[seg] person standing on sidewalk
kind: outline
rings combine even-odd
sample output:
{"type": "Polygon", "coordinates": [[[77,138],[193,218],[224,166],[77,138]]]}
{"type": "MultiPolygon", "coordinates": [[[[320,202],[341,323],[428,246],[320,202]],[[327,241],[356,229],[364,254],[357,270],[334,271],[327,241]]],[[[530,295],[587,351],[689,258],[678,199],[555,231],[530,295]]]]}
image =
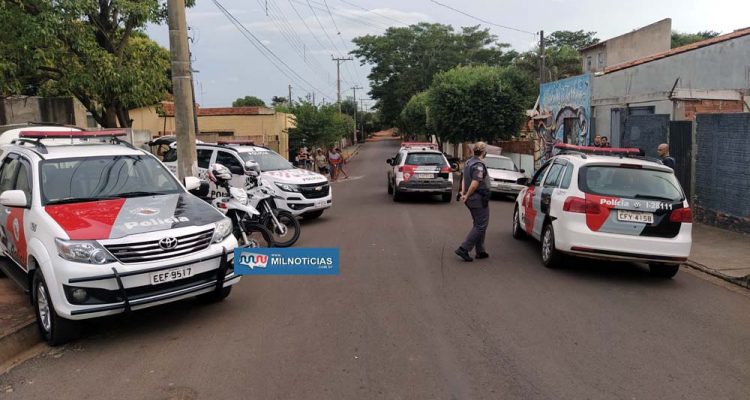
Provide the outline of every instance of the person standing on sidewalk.
{"type": "Polygon", "coordinates": [[[342,151],[338,148],[334,149],[341,155],[341,160],[338,166],[339,171],[344,174],[345,178],[343,179],[348,179],[349,177],[348,173],[344,170],[344,164],[346,164],[347,160],[342,151]]]}
{"type": "Polygon", "coordinates": [[[328,162],[326,157],[321,148],[318,148],[314,157],[316,166],[319,173],[326,175],[328,174],[328,162]]]}
{"type": "Polygon", "coordinates": [[[473,225],[465,240],[454,252],[466,262],[473,261],[469,252],[476,247],[476,259],[483,259],[489,257],[484,247],[484,240],[489,221],[490,179],[485,165],[482,161],[486,155],[486,142],[477,142],[473,149],[473,157],[468,160],[464,167],[459,200],[467,206],[472,217],[473,225]]]}
{"type": "Polygon", "coordinates": [[[339,168],[339,165],[342,161],[342,154],[338,153],[337,148],[334,147],[329,150],[328,154],[328,158],[330,169],[331,180],[335,182],[337,180],[339,168]]]}
{"type": "Polygon", "coordinates": [[[674,158],[670,156],[669,151],[669,147],[667,143],[663,143],[658,146],[657,150],[657,154],[658,154],[663,164],[675,170],[675,164],[676,162],[674,158]]]}

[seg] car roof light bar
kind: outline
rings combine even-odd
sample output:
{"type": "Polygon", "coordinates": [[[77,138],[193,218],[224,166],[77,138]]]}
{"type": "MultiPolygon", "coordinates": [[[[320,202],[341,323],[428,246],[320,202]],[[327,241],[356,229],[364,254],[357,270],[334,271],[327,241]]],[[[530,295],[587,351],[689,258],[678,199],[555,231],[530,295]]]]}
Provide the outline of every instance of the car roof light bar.
{"type": "Polygon", "coordinates": [[[19,138],[38,139],[55,139],[53,138],[74,139],[99,138],[104,137],[117,137],[124,136],[128,133],[123,129],[111,129],[109,130],[85,131],[55,131],[33,130],[25,130],[19,133],[19,138]]]}

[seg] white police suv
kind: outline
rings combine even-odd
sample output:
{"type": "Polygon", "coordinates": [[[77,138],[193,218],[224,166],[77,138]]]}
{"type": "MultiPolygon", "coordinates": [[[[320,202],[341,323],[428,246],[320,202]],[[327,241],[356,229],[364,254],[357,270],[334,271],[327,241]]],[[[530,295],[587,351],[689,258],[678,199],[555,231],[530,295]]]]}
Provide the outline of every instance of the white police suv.
{"type": "MultiPolygon", "coordinates": [[[[332,192],[330,184],[325,176],[305,169],[297,168],[277,153],[267,148],[255,145],[250,141],[220,141],[216,144],[210,144],[204,143],[196,144],[198,167],[203,178],[209,165],[219,163],[229,168],[233,175],[231,185],[235,187],[246,187],[248,176],[246,176],[246,166],[249,161],[253,161],[260,165],[262,179],[270,184],[273,193],[276,206],[280,209],[286,210],[297,216],[301,216],[307,219],[312,219],[320,217],[324,211],[332,206],[332,192]]],[[[177,167],[176,149],[164,155],[164,162],[171,170],[176,171],[177,167]]],[[[217,187],[211,181],[210,198],[221,197],[225,189],[217,187]]]]}
{"type": "Polygon", "coordinates": [[[453,183],[452,169],[443,153],[437,150],[437,145],[429,142],[403,142],[399,151],[395,157],[387,159],[385,163],[389,165],[387,173],[387,192],[392,195],[394,201],[399,201],[405,193],[415,193],[440,194],[443,202],[450,202],[452,197],[453,183]]]}
{"type": "Polygon", "coordinates": [[[648,262],[653,275],[671,278],[676,274],[681,263],[687,260],[691,249],[692,214],[684,193],[672,170],[658,161],[637,157],[639,149],[604,149],[560,144],[556,146],[560,152],[541,167],[517,197],[512,219],[513,237],[519,239],[528,235],[542,242],[541,256],[544,266],[556,267],[561,264],[565,255],[572,255],[609,260],[648,262]]]}
{"type": "MultiPolygon", "coordinates": [[[[125,131],[72,132],[24,131],[13,144],[3,146],[0,161],[0,249],[10,262],[0,264],[6,274],[30,292],[41,334],[51,344],[61,344],[78,334],[77,320],[131,311],[198,295],[211,300],[222,300],[239,279],[228,261],[237,243],[232,234],[232,222],[205,202],[190,194],[154,156],[115,139],[125,131]],[[60,138],[76,139],[77,145],[58,145],[60,138]],[[45,144],[45,139],[58,139],[54,145],[45,144]]],[[[195,188],[201,183],[197,177],[185,180],[188,188],[195,188]]]]}

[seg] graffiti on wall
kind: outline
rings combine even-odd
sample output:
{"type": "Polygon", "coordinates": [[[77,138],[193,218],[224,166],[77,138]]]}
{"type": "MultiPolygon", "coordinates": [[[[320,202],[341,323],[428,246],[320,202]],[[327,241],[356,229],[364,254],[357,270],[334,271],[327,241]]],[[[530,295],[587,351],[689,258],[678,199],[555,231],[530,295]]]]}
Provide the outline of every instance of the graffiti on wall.
{"type": "Polygon", "coordinates": [[[540,89],[539,115],[535,119],[535,169],[537,169],[552,156],[552,149],[556,143],[568,143],[582,145],[589,144],[590,120],[591,111],[590,106],[591,80],[590,75],[586,74],[557,81],[543,84],[540,89]]]}

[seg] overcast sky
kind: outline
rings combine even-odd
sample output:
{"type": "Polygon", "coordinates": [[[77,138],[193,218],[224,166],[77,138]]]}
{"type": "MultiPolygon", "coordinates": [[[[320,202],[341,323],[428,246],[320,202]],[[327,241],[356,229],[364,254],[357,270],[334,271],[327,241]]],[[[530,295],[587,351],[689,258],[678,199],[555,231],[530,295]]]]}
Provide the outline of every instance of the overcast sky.
{"type": "MultiPolygon", "coordinates": [[[[712,30],[727,33],[750,25],[750,1],[692,0],[671,1],[653,0],[610,1],[600,0],[489,1],[485,0],[282,0],[218,0],[247,30],[244,34],[223,14],[213,0],[197,0],[197,5],[187,11],[187,21],[193,41],[192,48],[196,85],[196,101],[204,107],[230,106],[234,99],[252,94],[269,103],[273,95],[286,96],[291,83],[293,98],[304,97],[315,91],[316,100],[336,101],[336,65],[331,56],[344,57],[352,48],[351,38],[368,34],[381,34],[388,26],[404,26],[422,21],[450,24],[454,27],[480,25],[491,29],[500,41],[510,43],[515,50],[524,51],[532,47],[539,38],[527,32],[566,30],[596,31],[598,38],[605,40],[665,18],[672,18],[672,29],[682,32],[712,30]],[[254,36],[278,57],[269,61],[246,37],[254,36]],[[441,3],[487,22],[487,24],[435,3],[441,3]],[[281,62],[288,65],[294,72],[289,71],[281,62]]],[[[367,96],[369,68],[355,60],[342,63],[342,98],[352,97],[351,87],[358,85],[366,88],[357,92],[357,97],[367,96]]],[[[150,26],[147,33],[163,46],[169,48],[167,26],[150,26]]]]}

